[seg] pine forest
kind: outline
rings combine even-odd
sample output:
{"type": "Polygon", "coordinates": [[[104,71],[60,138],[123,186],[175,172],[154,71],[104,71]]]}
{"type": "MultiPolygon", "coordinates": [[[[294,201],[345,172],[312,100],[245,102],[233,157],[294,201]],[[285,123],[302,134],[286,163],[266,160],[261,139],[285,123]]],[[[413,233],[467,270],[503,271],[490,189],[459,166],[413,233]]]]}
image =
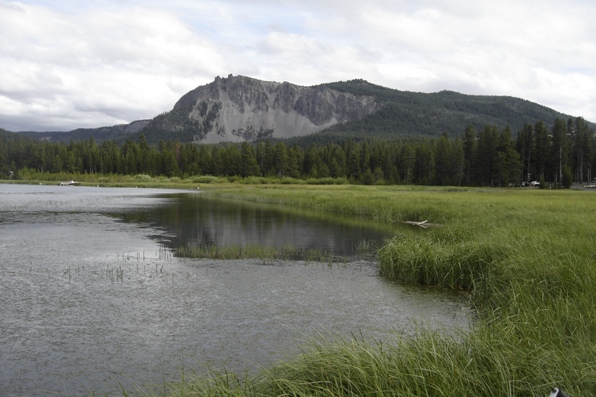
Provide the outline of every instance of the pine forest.
{"type": "Polygon", "coordinates": [[[160,141],[158,145],[150,146],[143,135],[119,145],[112,140],[97,144],[93,138],[81,142],[51,143],[0,130],[0,179],[29,179],[32,174],[56,174],[141,175],[186,178],[206,175],[233,179],[253,177],[301,179],[317,183],[394,184],[453,186],[482,186],[501,187],[525,185],[532,182],[539,182],[542,187],[568,187],[575,182],[583,183],[593,181],[596,165],[596,138],[593,130],[582,117],[568,120],[556,119],[550,129],[542,122],[526,124],[521,131],[511,131],[509,126],[502,130],[488,124],[480,131],[471,125],[456,138],[444,134],[435,138],[370,139],[316,140],[321,134],[294,141],[276,141],[268,140],[252,143],[210,145],[160,141]]]}

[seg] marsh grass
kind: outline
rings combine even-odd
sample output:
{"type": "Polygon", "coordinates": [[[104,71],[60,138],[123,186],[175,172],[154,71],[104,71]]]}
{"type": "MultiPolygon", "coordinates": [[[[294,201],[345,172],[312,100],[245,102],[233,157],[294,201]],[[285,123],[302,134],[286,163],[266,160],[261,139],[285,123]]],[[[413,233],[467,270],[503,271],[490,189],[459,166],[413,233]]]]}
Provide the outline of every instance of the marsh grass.
{"type": "Polygon", "coordinates": [[[145,174],[127,175],[120,174],[76,173],[63,172],[57,173],[42,172],[26,168],[19,170],[17,179],[0,180],[0,183],[48,184],[54,184],[58,182],[74,180],[83,185],[114,187],[174,188],[179,189],[196,189],[198,185],[205,187],[216,185],[261,185],[265,184],[278,185],[343,185],[351,182],[344,178],[311,178],[307,180],[287,177],[280,178],[271,176],[265,177],[246,177],[234,176],[220,177],[208,175],[199,175],[178,177],[154,176],[145,174]]]}
{"type": "MultiPolygon", "coordinates": [[[[475,313],[474,329],[454,337],[451,332],[433,332],[420,328],[414,337],[398,335],[383,344],[352,338],[322,338],[305,347],[303,353],[252,376],[213,371],[208,376],[187,378],[167,386],[161,395],[184,396],[374,396],[547,396],[551,386],[560,387],[573,397],[596,395],[596,207],[595,192],[512,189],[484,190],[390,186],[304,185],[211,183],[203,190],[210,196],[309,209],[323,213],[335,213],[368,219],[384,225],[426,220],[444,227],[425,229],[405,225],[379,249],[380,271],[385,277],[407,283],[468,290],[475,313]]],[[[233,255],[265,255],[267,250],[261,247],[251,253],[235,248],[228,249],[233,255]]],[[[122,183],[146,183],[140,178],[122,183]]],[[[281,255],[275,249],[267,255],[281,255]]],[[[176,185],[185,181],[169,181],[176,185]]]]}
{"type": "MultiPolygon", "coordinates": [[[[176,251],[176,255],[180,257],[193,258],[203,258],[229,260],[242,259],[285,260],[296,260],[310,262],[344,262],[349,259],[355,258],[340,257],[322,249],[309,249],[292,246],[277,247],[257,245],[234,245],[220,246],[209,244],[210,245],[192,246],[185,246],[179,247],[176,251]]],[[[367,240],[361,240],[356,243],[354,247],[356,256],[369,258],[375,255],[379,247],[378,242],[367,240]]]]}
{"type": "Polygon", "coordinates": [[[596,395],[596,220],[596,195],[592,192],[511,189],[472,191],[391,187],[333,186],[263,186],[223,187],[208,193],[215,196],[360,216],[383,223],[426,220],[444,227],[427,229],[405,226],[379,250],[380,271],[385,277],[408,283],[469,290],[476,320],[471,331],[454,336],[449,332],[433,332],[420,328],[414,337],[397,336],[384,344],[353,338],[323,339],[306,347],[303,353],[248,378],[222,372],[170,385],[169,394],[179,396],[458,396],[547,396],[552,386],[560,387],[573,397],[596,395]]]}
{"type": "MultiPolygon", "coordinates": [[[[208,191],[209,195],[214,197],[288,206],[315,210],[327,213],[335,213],[362,217],[382,223],[396,223],[406,221],[432,219],[433,223],[442,224],[450,219],[451,214],[436,207],[437,199],[441,200],[446,190],[440,189],[428,191],[406,186],[380,186],[376,187],[348,185],[318,186],[314,185],[298,186],[293,185],[285,186],[275,185],[253,186],[239,186],[225,185],[208,191]],[[407,206],[400,205],[404,199],[408,201],[407,206]]],[[[461,193],[452,193],[457,197],[461,193]]]]}
{"type": "Polygon", "coordinates": [[[322,250],[310,249],[304,249],[292,246],[278,247],[270,247],[258,245],[248,245],[244,246],[236,245],[223,246],[221,247],[214,245],[208,245],[204,246],[191,246],[179,247],[176,254],[181,257],[192,258],[204,258],[228,260],[239,259],[295,260],[303,260],[309,262],[337,262],[340,258],[334,258],[333,255],[322,250]]]}

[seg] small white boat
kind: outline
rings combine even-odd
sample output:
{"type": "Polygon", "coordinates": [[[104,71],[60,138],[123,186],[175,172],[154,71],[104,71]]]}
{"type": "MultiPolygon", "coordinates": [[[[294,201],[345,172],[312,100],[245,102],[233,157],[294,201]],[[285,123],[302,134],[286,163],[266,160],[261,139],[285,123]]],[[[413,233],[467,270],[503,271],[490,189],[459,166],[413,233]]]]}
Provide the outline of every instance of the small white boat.
{"type": "Polygon", "coordinates": [[[76,182],[72,180],[68,182],[61,182],[60,181],[59,186],[74,186],[79,184],[79,182],[76,182]]]}

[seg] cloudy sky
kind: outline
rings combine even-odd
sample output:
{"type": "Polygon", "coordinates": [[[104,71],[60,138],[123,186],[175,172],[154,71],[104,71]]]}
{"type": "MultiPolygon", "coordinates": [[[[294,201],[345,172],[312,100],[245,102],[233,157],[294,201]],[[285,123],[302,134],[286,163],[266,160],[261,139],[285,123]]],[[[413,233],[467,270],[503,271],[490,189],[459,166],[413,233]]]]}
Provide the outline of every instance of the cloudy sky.
{"type": "Polygon", "coordinates": [[[265,80],[308,85],[358,78],[399,90],[434,92],[447,89],[469,94],[516,96],[548,106],[564,113],[596,121],[596,3],[592,0],[478,0],[223,0],[215,1],[193,0],[24,0],[20,1],[0,0],[0,127],[13,131],[31,130],[44,131],[115,125],[152,117],[169,110],[182,95],[198,86],[212,82],[216,76],[243,75],[265,80]]]}

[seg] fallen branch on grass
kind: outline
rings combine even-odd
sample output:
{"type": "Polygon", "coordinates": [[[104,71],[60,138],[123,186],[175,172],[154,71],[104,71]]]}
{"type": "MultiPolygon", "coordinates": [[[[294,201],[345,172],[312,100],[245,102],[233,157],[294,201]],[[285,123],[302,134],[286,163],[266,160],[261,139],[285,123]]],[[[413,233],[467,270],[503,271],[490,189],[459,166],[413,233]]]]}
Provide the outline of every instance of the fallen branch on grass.
{"type": "Polygon", "coordinates": [[[425,220],[420,222],[414,221],[404,221],[403,223],[407,224],[421,227],[426,229],[432,226],[442,226],[437,224],[428,223],[428,220],[425,220]]]}

